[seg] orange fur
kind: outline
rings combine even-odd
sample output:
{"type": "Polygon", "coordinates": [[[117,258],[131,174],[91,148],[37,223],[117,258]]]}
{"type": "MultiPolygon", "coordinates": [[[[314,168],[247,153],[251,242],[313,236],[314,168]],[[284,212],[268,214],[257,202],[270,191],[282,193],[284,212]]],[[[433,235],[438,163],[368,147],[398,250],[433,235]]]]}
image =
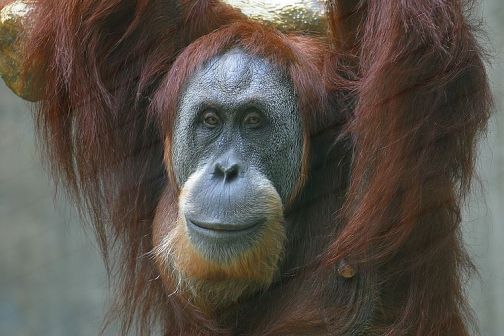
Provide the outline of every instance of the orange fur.
{"type": "MultiPolygon", "coordinates": [[[[37,129],[56,177],[70,190],[83,213],[89,214],[106,261],[110,260],[109,253],[118,251],[117,271],[120,288],[114,309],[121,322],[121,334],[149,335],[160,327],[166,335],[430,335],[468,335],[471,322],[463,291],[463,279],[472,265],[460,240],[461,204],[471,185],[476,141],[485,129],[492,105],[481,49],[475,37],[477,31],[468,17],[470,1],[426,0],[328,0],[329,37],[324,43],[313,37],[286,35],[244,18],[241,14],[216,0],[153,1],[52,0],[36,2],[27,64],[38,64],[45,79],[43,97],[36,115],[37,129]],[[170,142],[180,92],[190,75],[209,59],[235,46],[276,65],[292,79],[306,131],[304,154],[299,196],[284,211],[288,237],[279,280],[260,295],[249,295],[267,282],[271,275],[250,269],[261,262],[273,242],[261,242],[263,251],[229,265],[214,265],[201,257],[181,231],[170,248],[177,250],[172,254],[160,252],[155,260],[145,257],[182,223],[177,221],[177,186],[170,181],[170,142]],[[216,279],[224,275],[237,276],[239,270],[263,282],[259,285],[240,279],[181,283],[189,295],[177,292],[177,273],[167,267],[176,264],[197,277],[216,279]],[[204,313],[201,302],[187,301],[195,295],[216,305],[248,297],[236,305],[229,320],[204,313]],[[334,270],[343,257],[355,262],[360,272],[351,280],[341,279],[334,270]],[[339,158],[329,155],[336,146],[344,152],[339,158]],[[169,256],[177,257],[176,263],[162,261],[169,256]]],[[[276,231],[279,240],[280,224],[271,225],[276,231]]]]}

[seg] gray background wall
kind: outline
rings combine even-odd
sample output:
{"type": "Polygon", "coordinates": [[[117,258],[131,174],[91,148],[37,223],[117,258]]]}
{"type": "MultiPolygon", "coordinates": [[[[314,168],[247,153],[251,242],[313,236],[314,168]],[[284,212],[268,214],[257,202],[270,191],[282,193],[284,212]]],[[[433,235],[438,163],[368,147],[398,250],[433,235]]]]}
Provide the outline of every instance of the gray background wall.
{"type": "MultiPolygon", "coordinates": [[[[13,95],[0,82],[0,335],[52,335],[97,335],[107,300],[106,277],[92,235],[84,231],[71,208],[63,199],[57,199],[53,203],[53,189],[36,150],[32,121],[28,105],[13,95]]],[[[490,38],[489,44],[493,59],[489,71],[497,104],[497,112],[493,119],[488,137],[481,143],[478,169],[482,187],[477,183],[466,210],[464,228],[466,242],[478,266],[481,276],[472,280],[467,286],[473,307],[480,321],[482,336],[504,336],[504,100],[504,0],[484,0],[480,11],[486,22],[490,38]]]]}
{"type": "Polygon", "coordinates": [[[486,22],[486,28],[490,38],[488,45],[493,58],[488,70],[496,103],[496,113],[491,123],[488,137],[480,145],[480,155],[478,166],[481,185],[475,185],[472,197],[467,207],[464,226],[466,242],[480,271],[480,279],[476,278],[469,284],[468,289],[473,307],[480,321],[481,331],[482,336],[504,336],[504,0],[483,0],[481,11],[483,17],[486,22]]]}

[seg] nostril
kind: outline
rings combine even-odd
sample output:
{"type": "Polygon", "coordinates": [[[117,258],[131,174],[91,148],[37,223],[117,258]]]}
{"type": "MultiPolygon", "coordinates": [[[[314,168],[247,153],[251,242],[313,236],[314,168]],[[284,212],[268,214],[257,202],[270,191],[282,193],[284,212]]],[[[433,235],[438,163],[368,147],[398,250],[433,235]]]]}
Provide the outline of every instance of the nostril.
{"type": "Polygon", "coordinates": [[[228,168],[225,172],[225,179],[230,182],[231,181],[238,177],[239,170],[239,166],[237,164],[233,164],[232,166],[228,168]]]}
{"type": "Polygon", "coordinates": [[[214,175],[220,178],[224,178],[226,173],[226,169],[219,163],[215,164],[214,175]]]}
{"type": "Polygon", "coordinates": [[[226,167],[219,163],[215,164],[214,175],[215,176],[224,180],[224,182],[230,182],[237,178],[239,173],[239,165],[237,164],[233,164],[228,167],[226,167]]]}

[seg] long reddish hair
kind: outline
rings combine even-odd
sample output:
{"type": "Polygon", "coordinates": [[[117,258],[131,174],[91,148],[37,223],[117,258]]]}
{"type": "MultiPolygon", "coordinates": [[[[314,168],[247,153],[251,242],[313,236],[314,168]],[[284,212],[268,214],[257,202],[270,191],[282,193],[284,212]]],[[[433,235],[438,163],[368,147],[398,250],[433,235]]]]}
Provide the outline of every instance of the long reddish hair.
{"type": "Polygon", "coordinates": [[[241,333],[263,335],[327,334],[350,335],[468,335],[472,320],[463,295],[463,278],[473,267],[460,241],[460,205],[469,189],[473,173],[475,141],[485,128],[492,102],[480,50],[463,1],[433,0],[331,1],[328,6],[330,33],[327,40],[285,35],[247,20],[239,12],[216,1],[129,1],[69,0],[37,2],[29,44],[29,61],[44,73],[44,97],[37,114],[37,125],[52,168],[94,226],[110,272],[116,272],[118,295],[112,313],[120,318],[123,335],[135,327],[139,334],[149,334],[157,322],[170,334],[222,334],[241,333]],[[153,215],[162,190],[173,190],[162,162],[179,93],[186,79],[208,59],[235,45],[270,60],[291,76],[307,128],[305,161],[308,191],[329,185],[332,192],[309,202],[303,194],[286,219],[299,223],[296,243],[283,268],[291,273],[269,291],[236,308],[225,320],[205,315],[182,298],[164,292],[151,256],[153,215]],[[341,151],[340,159],[309,167],[308,147],[315,150],[321,141],[341,151]],[[345,258],[359,271],[353,279],[344,280],[336,273],[337,264],[345,258]],[[239,315],[244,324],[230,322],[239,315]]]}

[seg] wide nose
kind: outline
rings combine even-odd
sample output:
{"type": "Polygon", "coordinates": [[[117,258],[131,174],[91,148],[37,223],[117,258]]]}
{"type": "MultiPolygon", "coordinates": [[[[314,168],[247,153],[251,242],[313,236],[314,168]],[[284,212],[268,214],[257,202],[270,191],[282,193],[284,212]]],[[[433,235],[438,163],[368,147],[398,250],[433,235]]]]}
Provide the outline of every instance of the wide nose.
{"type": "Polygon", "coordinates": [[[213,173],[216,178],[221,179],[226,183],[234,182],[239,176],[242,169],[242,165],[235,154],[231,153],[225,155],[215,162],[214,167],[213,173]]]}

